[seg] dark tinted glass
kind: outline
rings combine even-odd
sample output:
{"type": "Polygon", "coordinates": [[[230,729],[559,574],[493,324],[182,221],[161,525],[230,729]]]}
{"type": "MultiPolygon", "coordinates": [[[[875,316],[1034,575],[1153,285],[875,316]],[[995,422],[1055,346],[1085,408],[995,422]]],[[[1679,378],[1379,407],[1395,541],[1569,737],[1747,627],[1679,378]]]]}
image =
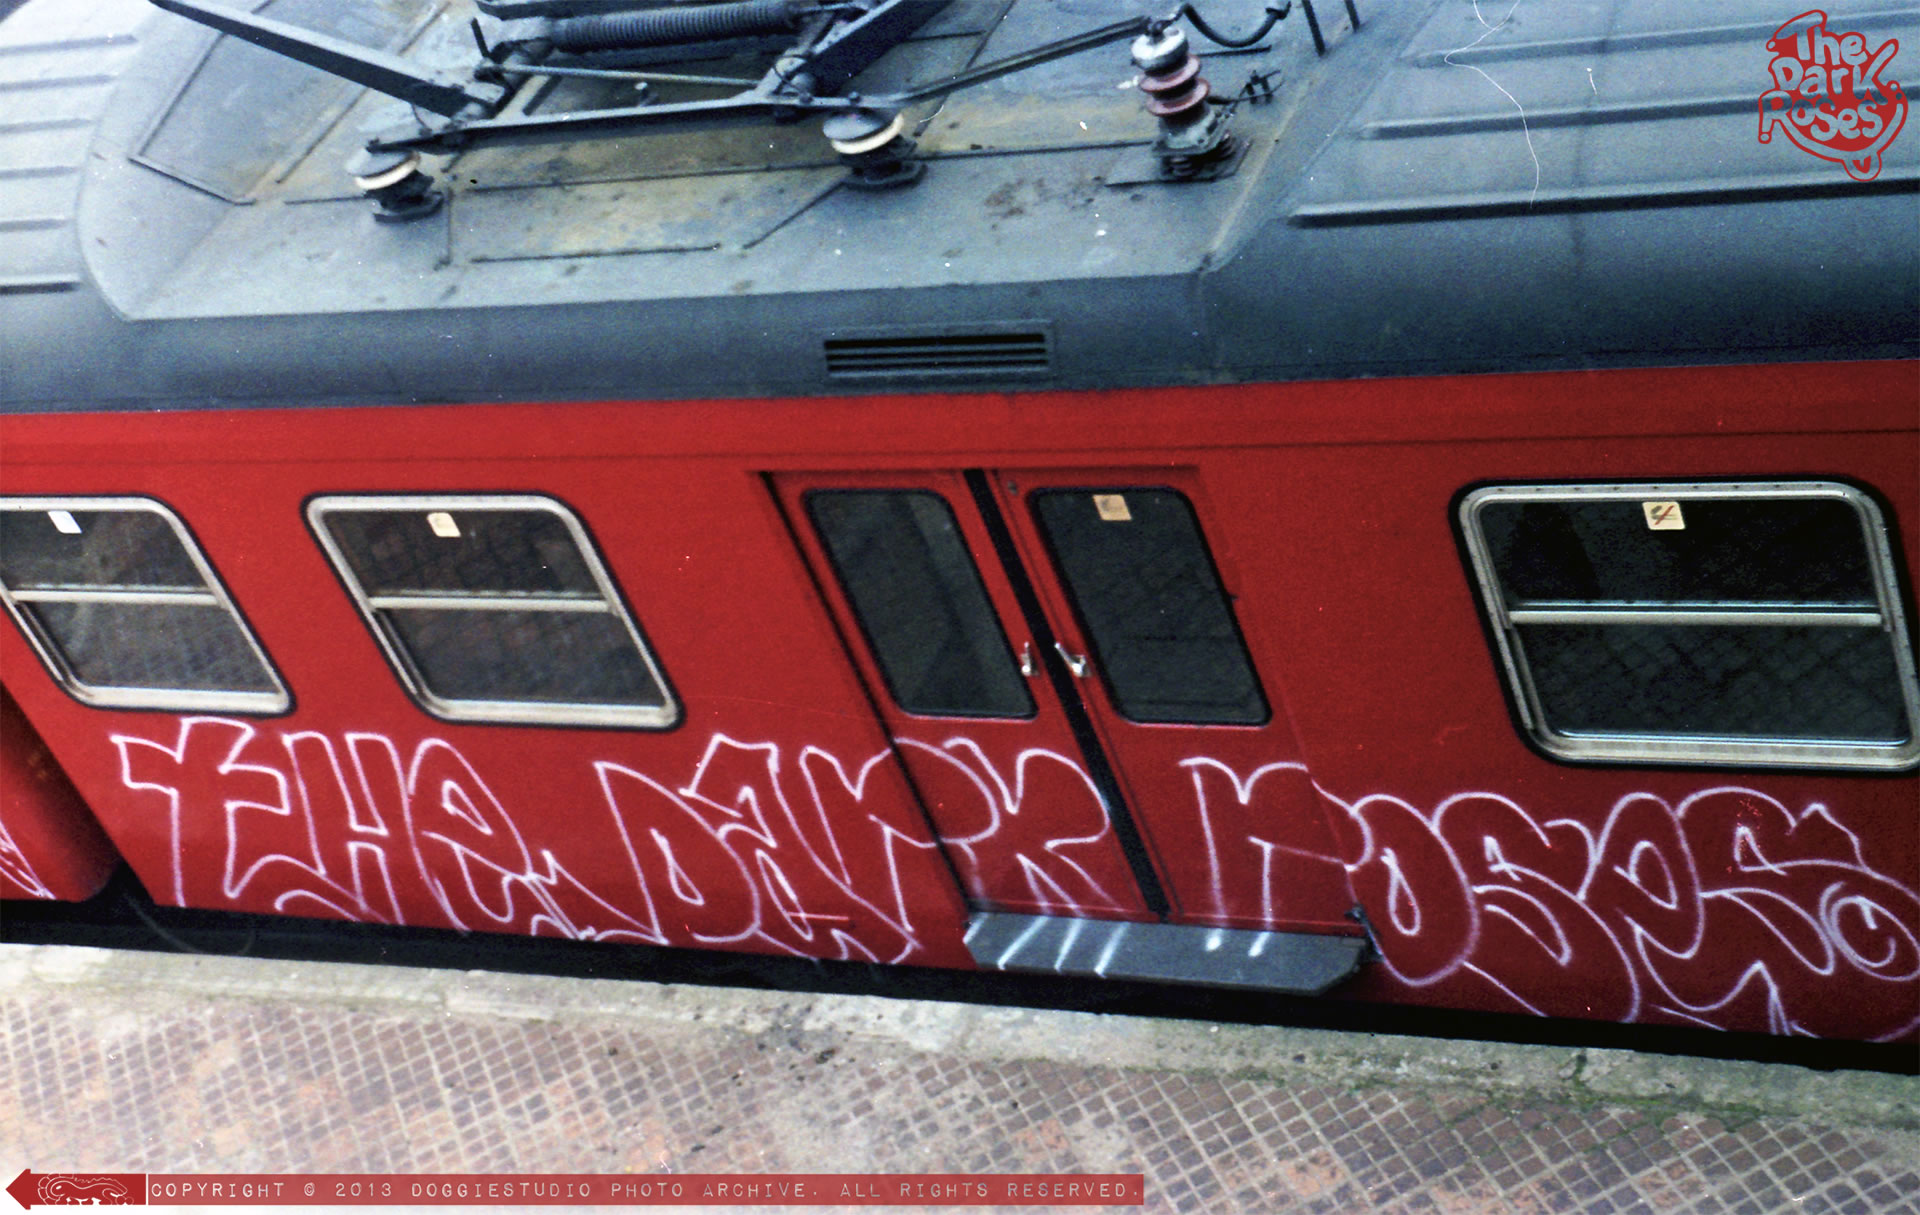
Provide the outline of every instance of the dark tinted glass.
{"type": "Polygon", "coordinates": [[[205,589],[205,583],[166,517],[144,510],[50,512],[42,510],[0,510],[0,577],[13,590],[69,588],[205,589]],[[53,513],[70,518],[78,533],[63,532],[54,522],[53,513]]]}
{"type": "Polygon", "coordinates": [[[828,491],[808,494],[805,504],[893,697],[908,712],[927,715],[1025,717],[1035,708],[948,504],[934,493],[911,491],[828,491]]]}
{"type": "Polygon", "coordinates": [[[1871,571],[1860,516],[1847,502],[1822,499],[1683,500],[1684,530],[1649,529],[1640,501],[1537,502],[1494,501],[1480,510],[1481,527],[1510,607],[1540,601],[1666,602],[1741,601],[1866,605],[1874,602],[1871,571]]]}
{"type": "Polygon", "coordinates": [[[277,692],[278,687],[232,616],[224,607],[192,604],[135,604],[104,602],[41,602],[22,606],[48,634],[77,680],[88,686],[204,691],[277,692]]]}
{"type": "Polygon", "coordinates": [[[1145,722],[1224,724],[1256,724],[1267,720],[1267,706],[1191,508],[1184,496],[1169,490],[1046,491],[1033,496],[1036,514],[1117,707],[1129,719],[1145,722]]]}
{"type": "Polygon", "coordinates": [[[663,706],[665,694],[649,673],[623,621],[608,612],[407,609],[380,613],[399,639],[429,693],[444,700],[524,701],[663,706]]]}
{"type": "Polygon", "coordinates": [[[326,512],[323,522],[368,595],[414,592],[447,592],[573,594],[599,596],[598,589],[570,531],[560,517],[544,510],[339,510],[326,512]],[[435,515],[449,516],[457,535],[436,534],[430,519],[435,515]]]}
{"type": "Polygon", "coordinates": [[[1587,626],[1545,625],[1520,627],[1518,635],[1549,723],[1561,733],[1628,733],[1900,742],[1908,738],[1898,672],[1886,635],[1879,629],[1839,627],[1587,626]]]}

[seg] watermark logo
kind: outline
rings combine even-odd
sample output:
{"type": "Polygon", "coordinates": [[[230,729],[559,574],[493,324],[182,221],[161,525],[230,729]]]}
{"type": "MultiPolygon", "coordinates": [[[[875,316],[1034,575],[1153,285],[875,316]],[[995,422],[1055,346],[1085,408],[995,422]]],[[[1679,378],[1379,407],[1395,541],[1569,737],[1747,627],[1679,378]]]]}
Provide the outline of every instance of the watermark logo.
{"type": "Polygon", "coordinates": [[[145,1174],[99,1174],[65,1173],[35,1174],[29,1169],[23,1171],[6,1189],[24,1209],[38,1205],[134,1205],[145,1203],[145,1174]]]}
{"type": "Polygon", "coordinates": [[[1826,12],[1813,10],[1794,17],[1776,30],[1766,47],[1774,56],[1769,65],[1773,86],[1759,96],[1759,142],[1769,143],[1776,128],[1784,131],[1792,143],[1815,157],[1839,163],[1853,180],[1871,181],[1881,173],[1883,153],[1899,132],[1907,116],[1908,102],[1899,83],[1884,76],[1899,47],[1891,37],[1872,50],[1864,34],[1830,30],[1826,12]]]}

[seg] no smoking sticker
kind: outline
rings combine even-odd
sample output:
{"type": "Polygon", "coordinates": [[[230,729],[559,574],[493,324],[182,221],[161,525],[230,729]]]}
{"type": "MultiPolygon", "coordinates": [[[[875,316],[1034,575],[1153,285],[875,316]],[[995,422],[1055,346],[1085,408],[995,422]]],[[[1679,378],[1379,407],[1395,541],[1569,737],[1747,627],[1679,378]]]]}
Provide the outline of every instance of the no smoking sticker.
{"type": "Polygon", "coordinates": [[[1650,530],[1684,530],[1685,524],[1680,502],[1674,501],[1651,501],[1642,503],[1647,526],[1650,530]]]}

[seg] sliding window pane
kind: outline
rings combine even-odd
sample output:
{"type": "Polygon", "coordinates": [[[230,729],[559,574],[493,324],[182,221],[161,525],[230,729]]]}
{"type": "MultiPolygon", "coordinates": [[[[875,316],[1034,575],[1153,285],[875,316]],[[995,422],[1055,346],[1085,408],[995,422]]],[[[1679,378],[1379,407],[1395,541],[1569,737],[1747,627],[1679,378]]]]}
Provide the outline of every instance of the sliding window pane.
{"type": "Polygon", "coordinates": [[[1898,672],[1885,634],[1878,629],[1838,627],[1600,626],[1523,626],[1518,632],[1543,708],[1556,729],[1571,734],[1673,734],[1735,738],[1842,739],[1897,744],[1909,738],[1898,672]]]}

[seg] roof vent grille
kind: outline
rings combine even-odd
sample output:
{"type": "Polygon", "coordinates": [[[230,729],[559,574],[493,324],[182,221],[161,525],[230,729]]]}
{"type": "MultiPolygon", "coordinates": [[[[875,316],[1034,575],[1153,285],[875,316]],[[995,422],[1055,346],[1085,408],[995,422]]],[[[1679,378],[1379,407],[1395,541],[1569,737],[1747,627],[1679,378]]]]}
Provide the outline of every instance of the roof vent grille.
{"type": "Polygon", "coordinates": [[[1051,371],[1051,335],[1045,327],[1025,327],[1019,329],[923,332],[890,332],[824,339],[826,371],[831,379],[862,379],[910,377],[963,378],[1012,375],[1043,376],[1051,371]]]}

